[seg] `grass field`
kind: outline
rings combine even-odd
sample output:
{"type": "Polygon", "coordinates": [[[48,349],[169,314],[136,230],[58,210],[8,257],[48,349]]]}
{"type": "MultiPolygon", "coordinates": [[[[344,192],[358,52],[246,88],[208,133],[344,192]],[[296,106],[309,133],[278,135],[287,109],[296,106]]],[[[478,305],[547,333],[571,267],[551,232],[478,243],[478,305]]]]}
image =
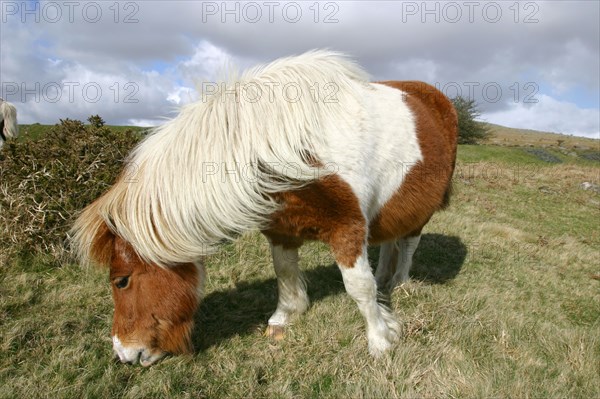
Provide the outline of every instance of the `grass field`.
{"type": "MultiPolygon", "coordinates": [[[[266,240],[257,233],[248,234],[207,259],[207,295],[197,315],[194,355],[168,358],[149,368],[123,365],[112,360],[110,333],[112,306],[106,270],[84,269],[69,263],[57,268],[42,254],[30,254],[0,267],[0,397],[125,397],[130,398],[163,397],[296,397],[300,398],[375,397],[441,398],[448,397],[600,398],[600,194],[580,189],[581,182],[600,183],[600,163],[549,149],[563,162],[550,164],[516,146],[460,146],[451,207],[435,216],[426,227],[411,274],[412,281],[394,290],[390,304],[404,327],[401,340],[388,356],[376,361],[368,355],[364,323],[354,303],[344,292],[341,276],[327,248],[315,242],[301,248],[301,266],[307,278],[312,307],[290,327],[284,340],[276,343],[263,336],[267,320],[276,306],[277,289],[266,240]]],[[[374,247],[369,254],[374,264],[379,253],[374,247]]]]}

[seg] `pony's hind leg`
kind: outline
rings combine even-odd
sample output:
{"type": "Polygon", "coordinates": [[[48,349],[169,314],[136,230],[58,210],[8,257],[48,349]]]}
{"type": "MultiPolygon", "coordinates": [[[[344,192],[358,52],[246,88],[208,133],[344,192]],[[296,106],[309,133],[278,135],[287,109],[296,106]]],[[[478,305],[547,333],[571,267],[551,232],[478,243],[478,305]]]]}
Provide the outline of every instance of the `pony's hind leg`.
{"type": "Polygon", "coordinates": [[[283,338],[284,328],[289,322],[293,315],[302,313],[309,307],[309,300],[306,291],[306,285],[298,266],[298,248],[286,248],[281,245],[275,245],[271,244],[271,250],[278,286],[278,304],[275,313],[270,317],[266,334],[272,338],[279,339],[283,338]]]}
{"type": "Polygon", "coordinates": [[[398,247],[400,255],[398,258],[398,262],[395,273],[390,282],[390,290],[392,290],[399,284],[406,283],[409,279],[409,272],[412,265],[413,256],[419,244],[421,237],[420,233],[419,235],[403,238],[398,241],[398,247]]]}
{"type": "Polygon", "coordinates": [[[398,263],[399,251],[397,241],[389,241],[381,244],[380,249],[378,264],[375,274],[378,289],[383,292],[389,290],[389,284],[393,276],[395,275],[398,263]]]}
{"type": "Polygon", "coordinates": [[[366,244],[362,252],[353,265],[346,265],[338,263],[343,279],[346,290],[356,303],[367,324],[367,333],[369,345],[369,351],[373,356],[378,357],[390,348],[399,336],[400,326],[388,308],[377,301],[377,287],[375,279],[368,262],[366,244]]]}
{"type": "Polygon", "coordinates": [[[381,246],[378,265],[375,276],[379,290],[383,292],[390,292],[399,284],[406,283],[409,279],[409,272],[412,265],[413,256],[419,244],[421,235],[419,235],[403,238],[397,240],[384,243],[381,246]]]}

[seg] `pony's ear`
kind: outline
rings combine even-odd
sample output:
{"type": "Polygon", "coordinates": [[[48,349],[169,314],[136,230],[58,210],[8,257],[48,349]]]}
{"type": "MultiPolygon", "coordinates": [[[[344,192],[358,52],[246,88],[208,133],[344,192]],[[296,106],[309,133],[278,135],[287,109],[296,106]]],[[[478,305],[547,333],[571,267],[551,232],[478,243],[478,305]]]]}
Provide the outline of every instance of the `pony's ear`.
{"type": "Polygon", "coordinates": [[[109,266],[113,255],[115,235],[111,232],[106,223],[102,223],[98,228],[90,247],[89,257],[96,265],[108,267],[109,266]]]}

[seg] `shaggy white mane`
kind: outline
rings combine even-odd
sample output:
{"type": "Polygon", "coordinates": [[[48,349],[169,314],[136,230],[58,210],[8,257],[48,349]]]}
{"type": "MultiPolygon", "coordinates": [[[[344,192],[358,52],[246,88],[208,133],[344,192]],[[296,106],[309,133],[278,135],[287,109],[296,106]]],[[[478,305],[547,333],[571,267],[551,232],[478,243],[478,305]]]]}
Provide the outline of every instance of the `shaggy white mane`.
{"type": "Polygon", "coordinates": [[[328,145],[323,129],[334,121],[351,120],[360,101],[361,89],[367,86],[368,76],[360,67],[339,53],[327,51],[312,51],[299,56],[280,59],[269,64],[249,69],[237,79],[220,84],[218,93],[202,95],[204,99],[183,107],[177,117],[154,130],[129,156],[130,173],[123,174],[109,191],[87,208],[76,222],[72,232],[80,254],[85,259],[93,258],[94,246],[105,222],[113,233],[128,241],[143,259],[161,266],[194,261],[207,254],[221,241],[233,238],[244,231],[265,228],[269,217],[280,206],[271,197],[272,193],[294,189],[324,175],[318,168],[319,155],[328,145]],[[337,91],[330,102],[324,100],[333,90],[337,91]],[[301,97],[295,101],[298,89],[301,97]]]}

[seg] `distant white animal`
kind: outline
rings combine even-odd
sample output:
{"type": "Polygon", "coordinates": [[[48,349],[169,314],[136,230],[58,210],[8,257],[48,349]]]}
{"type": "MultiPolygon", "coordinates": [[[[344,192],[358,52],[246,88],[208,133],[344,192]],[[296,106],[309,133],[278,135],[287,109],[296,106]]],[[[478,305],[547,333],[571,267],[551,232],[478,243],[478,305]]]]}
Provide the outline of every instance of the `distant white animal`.
{"type": "Polygon", "coordinates": [[[17,113],[15,106],[11,103],[7,102],[0,98],[0,149],[8,138],[15,138],[18,136],[17,113]]]}

